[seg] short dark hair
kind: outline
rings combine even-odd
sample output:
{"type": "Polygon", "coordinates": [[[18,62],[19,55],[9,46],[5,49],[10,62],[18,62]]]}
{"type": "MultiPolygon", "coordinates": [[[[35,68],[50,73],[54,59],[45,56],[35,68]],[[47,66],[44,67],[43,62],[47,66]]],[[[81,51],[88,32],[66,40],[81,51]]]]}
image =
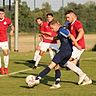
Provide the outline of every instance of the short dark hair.
{"type": "Polygon", "coordinates": [[[49,24],[49,26],[52,25],[57,24],[61,24],[56,20],[51,20],[53,21],[49,22],[48,26],[49,24]]]}
{"type": "Polygon", "coordinates": [[[40,17],[36,18],[36,23],[39,18],[42,22],[44,20],[40,17]]]}
{"type": "Polygon", "coordinates": [[[5,12],[3,8],[0,8],[0,11],[5,12]]]}
{"type": "Polygon", "coordinates": [[[65,13],[65,15],[72,13],[74,13],[76,16],[76,13],[71,9],[72,10],[67,10],[65,13]]]}
{"type": "Polygon", "coordinates": [[[48,18],[49,15],[53,17],[53,14],[51,13],[47,13],[46,17],[47,16],[48,18]]]}

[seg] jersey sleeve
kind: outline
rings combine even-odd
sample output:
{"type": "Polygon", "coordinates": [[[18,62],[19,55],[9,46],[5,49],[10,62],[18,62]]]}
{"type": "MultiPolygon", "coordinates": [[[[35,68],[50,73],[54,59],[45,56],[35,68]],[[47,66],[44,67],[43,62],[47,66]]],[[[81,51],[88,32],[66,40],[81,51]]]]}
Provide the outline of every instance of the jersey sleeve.
{"type": "Polygon", "coordinates": [[[70,32],[69,30],[62,27],[59,31],[60,34],[67,38],[69,36],[70,32]]]}
{"type": "Polygon", "coordinates": [[[80,30],[78,29],[83,28],[82,24],[79,20],[78,22],[76,22],[75,26],[76,30],[80,30]]]}
{"type": "Polygon", "coordinates": [[[46,22],[43,22],[43,24],[40,28],[40,31],[45,31],[46,26],[47,26],[46,22]]]}
{"type": "Polygon", "coordinates": [[[7,17],[8,26],[11,26],[12,25],[12,21],[8,18],[7,17]]]}

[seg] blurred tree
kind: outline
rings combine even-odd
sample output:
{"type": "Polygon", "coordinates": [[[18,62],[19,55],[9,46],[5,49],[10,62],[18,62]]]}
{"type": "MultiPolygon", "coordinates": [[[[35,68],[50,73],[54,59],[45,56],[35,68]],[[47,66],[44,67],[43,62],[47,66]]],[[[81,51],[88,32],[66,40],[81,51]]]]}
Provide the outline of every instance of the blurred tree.
{"type": "MultiPolygon", "coordinates": [[[[86,33],[89,33],[96,32],[96,11],[95,13],[96,9],[96,3],[92,1],[88,2],[84,4],[77,4],[72,2],[67,4],[68,5],[63,8],[61,5],[61,8],[57,11],[55,11],[51,9],[51,5],[47,2],[46,2],[42,4],[42,8],[41,9],[39,8],[35,8],[34,10],[30,10],[30,9],[27,4],[26,2],[21,2],[21,0],[19,0],[19,31],[22,32],[32,32],[32,30],[35,29],[33,28],[38,26],[35,23],[35,19],[38,17],[42,17],[45,21],[46,19],[46,15],[48,12],[52,12],[54,15],[55,19],[57,19],[60,23],[64,24],[63,23],[65,20],[66,19],[62,16],[64,15],[63,10],[64,12],[70,9],[73,9],[76,13],[78,17],[78,19],[82,22],[86,33]]],[[[11,15],[12,20],[14,23],[14,7],[15,3],[12,4],[11,15]]],[[[8,5],[5,5],[5,9],[8,17],[10,16],[8,9],[8,5]]]]}

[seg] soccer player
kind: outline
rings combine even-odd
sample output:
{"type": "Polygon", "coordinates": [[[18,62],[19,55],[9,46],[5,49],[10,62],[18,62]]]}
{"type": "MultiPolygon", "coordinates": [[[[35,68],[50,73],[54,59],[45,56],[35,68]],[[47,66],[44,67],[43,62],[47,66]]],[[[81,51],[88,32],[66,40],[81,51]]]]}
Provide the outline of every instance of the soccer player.
{"type": "MultiPolygon", "coordinates": [[[[66,19],[69,23],[70,22],[69,28],[70,32],[75,38],[78,44],[82,49],[80,50],[74,46],[74,42],[73,45],[73,50],[72,55],[70,59],[70,62],[71,60],[74,64],[78,64],[77,63],[79,60],[82,53],[84,52],[85,48],[84,34],[84,30],[82,24],[78,19],[77,21],[77,17],[74,11],[72,10],[67,10],[69,11],[65,12],[66,19]]],[[[83,86],[85,84],[91,84],[92,82],[92,80],[87,77],[85,78],[85,82],[83,82],[83,86]]]]}
{"type": "Polygon", "coordinates": [[[41,35],[43,39],[42,38],[42,43],[40,47],[40,51],[39,56],[38,54],[35,64],[36,65],[32,68],[37,68],[39,62],[41,58],[45,53],[48,49],[52,60],[53,56],[54,58],[54,54],[52,50],[52,49],[56,51],[57,53],[58,51],[58,47],[57,40],[50,39],[58,34],[56,34],[56,33],[51,30],[49,26],[48,27],[49,22],[53,20],[53,14],[52,13],[48,13],[47,16],[48,22],[42,22],[41,18],[37,18],[36,21],[38,24],[39,26],[40,24],[40,29],[41,35]]]}
{"type": "MultiPolygon", "coordinates": [[[[63,29],[65,28],[61,26],[58,22],[59,21],[55,21],[55,20],[51,22],[50,23],[50,27],[54,30],[52,31],[58,32],[58,34],[57,38],[60,39],[61,44],[59,50],[58,54],[57,52],[53,59],[50,65],[47,67],[41,72],[39,74],[36,78],[32,85],[33,86],[39,84],[41,79],[42,78],[50,72],[52,68],[53,69],[55,67],[59,67],[57,68],[64,66],[66,63],[66,66],[76,73],[77,75],[78,73],[79,79],[78,84],[81,84],[84,80],[86,76],[86,74],[78,67],[74,64],[72,62],[68,61],[70,58],[72,54],[72,46],[71,39],[74,44],[74,47],[75,45],[77,49],[81,50],[81,47],[80,47],[72,34],[69,33],[71,32],[67,29],[63,29]]],[[[60,87],[60,82],[57,82],[59,83],[55,84],[51,87],[49,88],[53,89],[56,88],[60,88],[61,86],[60,87]]]]}
{"type": "Polygon", "coordinates": [[[4,64],[5,64],[4,68],[2,67],[1,62],[1,56],[0,59],[0,73],[3,74],[8,74],[8,70],[9,56],[9,52],[8,41],[8,37],[7,30],[9,25],[11,28],[10,35],[13,35],[14,30],[14,26],[12,24],[11,20],[9,18],[5,17],[5,14],[4,9],[0,9],[0,48],[2,49],[4,57],[4,64]]]}
{"type": "Polygon", "coordinates": [[[84,34],[84,30],[82,24],[78,19],[77,21],[77,17],[74,11],[72,10],[67,10],[69,11],[65,12],[66,20],[69,21],[70,25],[69,24],[69,29],[71,33],[75,38],[78,44],[81,46],[82,50],[78,50],[75,46],[73,46],[73,50],[72,55],[70,60],[75,61],[76,65],[78,61],[79,60],[82,53],[84,52],[85,48],[84,34]]]}

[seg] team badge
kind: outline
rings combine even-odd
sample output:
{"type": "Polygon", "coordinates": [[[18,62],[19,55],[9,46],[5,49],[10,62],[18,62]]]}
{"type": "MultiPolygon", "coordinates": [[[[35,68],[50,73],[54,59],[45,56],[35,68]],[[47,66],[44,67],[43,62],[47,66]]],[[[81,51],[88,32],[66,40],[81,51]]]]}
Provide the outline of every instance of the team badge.
{"type": "Polygon", "coordinates": [[[5,20],[4,25],[7,25],[7,22],[5,20]]]}

